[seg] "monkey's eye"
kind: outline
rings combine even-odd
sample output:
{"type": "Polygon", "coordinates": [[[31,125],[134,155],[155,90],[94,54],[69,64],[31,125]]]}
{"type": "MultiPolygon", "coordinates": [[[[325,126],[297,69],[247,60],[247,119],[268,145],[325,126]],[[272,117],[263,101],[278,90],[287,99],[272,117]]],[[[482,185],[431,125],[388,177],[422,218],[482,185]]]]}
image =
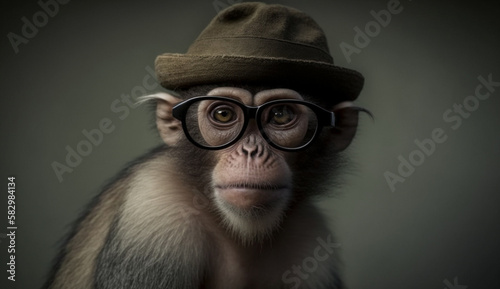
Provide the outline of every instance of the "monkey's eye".
{"type": "Polygon", "coordinates": [[[283,106],[276,106],[270,109],[269,122],[273,124],[280,125],[284,125],[289,123],[293,121],[295,117],[295,116],[294,112],[292,108],[286,105],[281,105],[283,106]]]}
{"type": "Polygon", "coordinates": [[[223,123],[227,123],[235,119],[234,111],[231,108],[227,107],[216,107],[212,112],[212,118],[217,121],[223,123]]]}

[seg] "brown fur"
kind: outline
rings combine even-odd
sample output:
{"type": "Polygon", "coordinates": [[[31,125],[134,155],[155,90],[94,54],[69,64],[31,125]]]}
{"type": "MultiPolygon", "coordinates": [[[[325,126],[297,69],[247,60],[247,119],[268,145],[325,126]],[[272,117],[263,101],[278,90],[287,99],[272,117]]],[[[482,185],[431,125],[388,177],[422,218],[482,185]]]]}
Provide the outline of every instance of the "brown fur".
{"type": "MultiPolygon", "coordinates": [[[[338,122],[347,126],[323,132],[319,140],[304,152],[283,154],[279,152],[262,153],[271,163],[286,162],[288,167],[263,163],[251,165],[252,170],[269,169],[265,174],[290,170],[293,189],[276,224],[272,223],[272,230],[265,230],[265,234],[249,229],[254,226],[259,229],[261,218],[249,215],[248,222],[228,224],[228,212],[221,210],[214,194],[213,173],[220,169],[219,178],[224,178],[225,167],[232,162],[239,161],[237,155],[232,155],[225,165],[220,161],[227,155],[236,154],[242,156],[239,145],[223,151],[211,152],[193,147],[180,133],[178,126],[168,110],[172,104],[166,105],[163,101],[173,101],[173,98],[161,96],[152,99],[160,99],[157,115],[157,125],[163,138],[171,147],[161,146],[125,170],[125,173],[103,191],[78,223],[61,252],[60,260],[46,286],[53,289],[72,288],[79,289],[94,288],[98,289],[125,288],[131,289],[158,288],[343,288],[339,275],[337,252],[329,252],[320,259],[316,256],[316,268],[305,277],[297,278],[294,267],[301,266],[321,250],[322,239],[331,241],[332,237],[322,215],[314,205],[312,197],[324,194],[329,190],[333,173],[340,165],[338,151],[351,140],[337,141],[335,146],[328,145],[335,136],[348,134],[348,138],[353,138],[357,120],[357,113],[348,113],[338,122]]],[[[238,164],[231,164],[230,170],[238,169],[238,164]]],[[[259,160],[244,160],[248,165],[259,160]]],[[[262,150],[271,150],[263,144],[262,150]]]]}

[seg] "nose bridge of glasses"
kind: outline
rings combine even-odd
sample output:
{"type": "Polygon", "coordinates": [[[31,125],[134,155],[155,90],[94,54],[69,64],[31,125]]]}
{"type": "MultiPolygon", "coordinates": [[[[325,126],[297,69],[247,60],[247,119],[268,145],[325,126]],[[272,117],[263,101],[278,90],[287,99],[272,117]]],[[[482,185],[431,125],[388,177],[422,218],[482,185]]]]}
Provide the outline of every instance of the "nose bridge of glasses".
{"type": "Polygon", "coordinates": [[[263,136],[261,131],[260,130],[256,119],[254,114],[253,117],[249,117],[249,118],[245,127],[241,127],[244,131],[241,132],[241,138],[245,139],[245,141],[247,141],[246,139],[252,136],[253,136],[253,142],[255,142],[255,136],[259,137],[263,139],[263,136]]]}
{"type": "Polygon", "coordinates": [[[258,107],[250,106],[246,106],[245,104],[245,113],[248,120],[256,119],[256,115],[259,108],[258,107]]]}
{"type": "Polygon", "coordinates": [[[260,130],[259,129],[257,124],[257,120],[256,116],[258,109],[258,107],[243,105],[242,108],[244,108],[244,114],[246,125],[242,127],[243,132],[242,133],[242,137],[245,137],[250,134],[255,133],[260,130]]]}

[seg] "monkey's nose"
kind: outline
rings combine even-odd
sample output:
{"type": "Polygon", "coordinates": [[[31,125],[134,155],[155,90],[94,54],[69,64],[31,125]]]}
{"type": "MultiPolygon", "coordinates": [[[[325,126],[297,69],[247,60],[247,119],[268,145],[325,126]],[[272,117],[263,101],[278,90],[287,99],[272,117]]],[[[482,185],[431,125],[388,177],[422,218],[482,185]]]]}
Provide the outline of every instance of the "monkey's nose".
{"type": "Polygon", "coordinates": [[[246,156],[253,157],[257,156],[259,150],[257,146],[255,145],[251,145],[243,144],[241,150],[246,156]]]}
{"type": "Polygon", "coordinates": [[[264,151],[263,146],[263,140],[262,140],[258,138],[253,134],[246,137],[241,142],[238,150],[242,155],[253,158],[262,157],[264,151]]]}

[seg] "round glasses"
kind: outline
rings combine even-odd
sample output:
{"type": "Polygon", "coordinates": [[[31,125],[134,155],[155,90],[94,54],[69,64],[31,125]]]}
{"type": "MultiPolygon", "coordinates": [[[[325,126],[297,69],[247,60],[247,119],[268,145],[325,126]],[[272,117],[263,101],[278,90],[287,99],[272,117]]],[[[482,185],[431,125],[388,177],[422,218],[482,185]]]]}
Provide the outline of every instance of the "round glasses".
{"type": "Polygon", "coordinates": [[[178,104],[173,107],[173,116],[182,122],[182,127],[187,138],[195,145],[203,149],[214,150],[226,148],[238,141],[244,134],[250,119],[254,118],[261,135],[272,146],[283,151],[294,151],[306,148],[316,137],[323,126],[334,126],[335,120],[334,113],[324,109],[312,103],[294,99],[283,99],[271,101],[257,107],[249,106],[231,98],[216,96],[201,96],[188,99],[178,104]]]}

